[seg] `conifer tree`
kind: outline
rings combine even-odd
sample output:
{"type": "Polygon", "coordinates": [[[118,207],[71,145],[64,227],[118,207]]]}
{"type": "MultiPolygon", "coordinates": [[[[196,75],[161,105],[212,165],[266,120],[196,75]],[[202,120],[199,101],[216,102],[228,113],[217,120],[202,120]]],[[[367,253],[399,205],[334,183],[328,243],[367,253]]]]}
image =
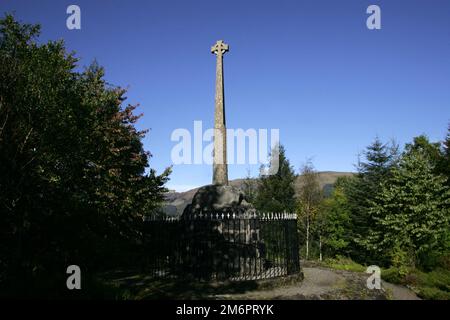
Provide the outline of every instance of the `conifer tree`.
{"type": "Polygon", "coordinates": [[[399,155],[397,143],[393,142],[384,145],[378,137],[374,141],[363,153],[363,160],[360,159],[357,168],[358,174],[345,185],[345,192],[348,198],[351,222],[351,236],[352,240],[351,247],[351,254],[354,259],[360,262],[376,262],[377,257],[371,257],[361,244],[375,224],[369,209],[373,200],[380,191],[380,183],[386,179],[390,174],[390,170],[397,164],[399,155]]]}
{"type": "Polygon", "coordinates": [[[257,191],[257,194],[254,205],[258,210],[266,212],[294,212],[295,206],[295,194],[294,183],[296,176],[294,170],[286,156],[284,147],[280,144],[279,148],[279,152],[274,152],[272,149],[270,165],[278,167],[276,171],[269,175],[260,174],[260,179],[257,191]]]}

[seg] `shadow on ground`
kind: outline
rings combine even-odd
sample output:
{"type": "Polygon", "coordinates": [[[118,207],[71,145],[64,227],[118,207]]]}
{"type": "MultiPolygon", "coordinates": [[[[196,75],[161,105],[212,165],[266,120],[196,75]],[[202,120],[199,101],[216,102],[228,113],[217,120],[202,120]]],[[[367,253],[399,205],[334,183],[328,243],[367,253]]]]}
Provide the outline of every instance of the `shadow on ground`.
{"type": "Polygon", "coordinates": [[[117,271],[101,275],[100,280],[113,290],[114,294],[104,294],[104,298],[140,300],[144,299],[185,300],[208,299],[213,300],[217,299],[246,300],[374,300],[392,299],[397,300],[413,300],[418,298],[412,291],[404,287],[393,285],[383,281],[381,289],[373,290],[367,289],[367,273],[338,270],[313,265],[303,266],[303,272],[300,274],[264,280],[233,282],[229,281],[221,282],[207,282],[170,279],[157,279],[142,273],[117,271]]]}
{"type": "Polygon", "coordinates": [[[216,282],[212,281],[208,282],[185,279],[156,278],[134,271],[115,271],[99,275],[99,280],[112,290],[113,294],[106,294],[105,298],[142,300],[143,299],[153,299],[160,300],[177,299],[186,300],[207,299],[211,300],[216,299],[222,299],[227,296],[231,297],[235,296],[244,295],[249,292],[253,292],[261,290],[270,290],[276,287],[286,285],[292,285],[301,281],[303,276],[302,274],[291,276],[257,281],[251,280],[235,282],[231,281],[216,282]]]}

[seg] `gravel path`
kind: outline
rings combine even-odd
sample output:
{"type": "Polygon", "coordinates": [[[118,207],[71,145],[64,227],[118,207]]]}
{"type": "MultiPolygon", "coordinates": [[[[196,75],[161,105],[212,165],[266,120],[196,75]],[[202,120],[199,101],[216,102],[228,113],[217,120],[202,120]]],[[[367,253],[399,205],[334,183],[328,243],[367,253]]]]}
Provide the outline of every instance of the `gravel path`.
{"type": "Polygon", "coordinates": [[[407,288],[402,286],[396,285],[386,282],[383,281],[382,284],[383,287],[391,292],[393,301],[394,300],[421,300],[413,291],[407,288]]]}
{"type": "Polygon", "coordinates": [[[366,283],[368,275],[364,273],[336,270],[329,269],[321,267],[303,267],[304,280],[298,284],[281,287],[265,290],[250,291],[245,293],[220,295],[215,296],[215,298],[234,299],[275,299],[294,300],[317,299],[335,299],[339,300],[356,299],[373,300],[382,299],[405,300],[414,300],[419,299],[412,291],[404,287],[384,282],[382,282],[382,289],[378,290],[371,290],[367,288],[366,283]]]}
{"type": "Polygon", "coordinates": [[[328,268],[309,262],[304,262],[302,270],[305,278],[301,281],[295,279],[286,281],[282,286],[283,281],[273,285],[259,287],[255,284],[251,284],[235,286],[234,283],[215,285],[200,283],[187,283],[165,279],[156,279],[150,276],[134,272],[118,272],[103,275],[102,279],[116,286],[129,290],[130,295],[137,299],[209,299],[270,300],[274,299],[293,300],[323,300],[327,299],[340,300],[383,300],[387,299],[398,300],[420,300],[413,291],[405,287],[382,281],[382,289],[369,290],[366,283],[369,275],[365,273],[337,270],[328,268]]]}

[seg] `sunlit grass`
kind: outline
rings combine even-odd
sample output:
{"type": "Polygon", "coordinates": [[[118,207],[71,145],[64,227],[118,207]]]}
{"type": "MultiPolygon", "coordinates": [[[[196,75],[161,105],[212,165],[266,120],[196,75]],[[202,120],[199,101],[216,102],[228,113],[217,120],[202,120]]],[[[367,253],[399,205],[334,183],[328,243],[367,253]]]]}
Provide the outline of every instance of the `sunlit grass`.
{"type": "Polygon", "coordinates": [[[384,270],[383,269],[381,275],[383,280],[393,283],[409,286],[408,287],[415,291],[418,296],[424,299],[441,300],[450,300],[450,271],[443,269],[437,269],[430,272],[424,272],[414,268],[402,269],[392,267],[384,270]]]}
{"type": "Polygon", "coordinates": [[[322,264],[327,267],[338,270],[350,271],[355,272],[365,272],[367,267],[364,266],[355,262],[349,258],[347,258],[342,256],[338,256],[335,258],[329,258],[325,260],[324,260],[322,264]]]}

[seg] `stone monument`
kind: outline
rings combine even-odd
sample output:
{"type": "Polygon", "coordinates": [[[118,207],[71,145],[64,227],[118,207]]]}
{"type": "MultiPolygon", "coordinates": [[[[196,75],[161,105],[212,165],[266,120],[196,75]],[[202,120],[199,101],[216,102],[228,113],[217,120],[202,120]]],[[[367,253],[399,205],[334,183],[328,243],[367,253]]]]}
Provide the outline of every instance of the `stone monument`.
{"type": "Polygon", "coordinates": [[[202,273],[203,277],[211,278],[215,273],[216,277],[234,278],[245,272],[261,270],[265,250],[265,246],[260,236],[260,224],[253,206],[245,200],[243,191],[228,184],[228,175],[226,141],[226,129],[223,66],[223,56],[229,50],[229,46],[219,39],[211,49],[211,52],[217,56],[216,65],[214,134],[213,167],[213,173],[212,184],[199,188],[192,201],[184,210],[181,218],[185,229],[183,233],[185,246],[180,248],[184,269],[188,274],[202,273]]]}
{"type": "Polygon", "coordinates": [[[225,115],[224,92],[223,65],[223,55],[229,50],[229,46],[220,40],[211,48],[211,52],[217,56],[216,69],[215,101],[214,133],[214,146],[213,179],[213,185],[228,185],[227,151],[226,148],[226,128],[225,115]]]}
{"type": "Polygon", "coordinates": [[[215,97],[214,136],[213,167],[213,173],[212,184],[200,188],[193,197],[192,203],[185,208],[183,212],[184,217],[188,216],[191,217],[198,214],[206,212],[242,214],[253,210],[252,205],[245,201],[243,192],[238,188],[228,185],[228,168],[227,164],[226,135],[225,105],[224,92],[223,61],[224,54],[229,51],[229,46],[219,39],[211,48],[211,52],[216,55],[216,74],[215,97]]]}

